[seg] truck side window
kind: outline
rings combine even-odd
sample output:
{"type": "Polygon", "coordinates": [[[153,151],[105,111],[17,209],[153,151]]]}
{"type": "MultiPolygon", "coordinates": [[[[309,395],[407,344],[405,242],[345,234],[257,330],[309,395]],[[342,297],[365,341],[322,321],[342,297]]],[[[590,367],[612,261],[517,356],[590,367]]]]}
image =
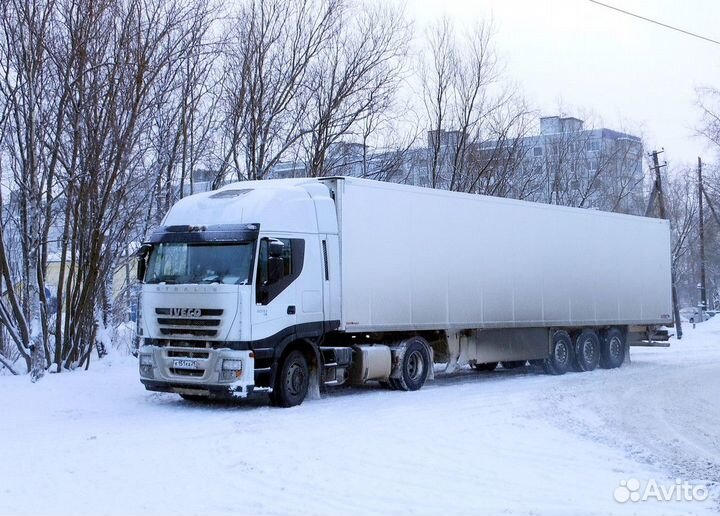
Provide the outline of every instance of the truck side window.
{"type": "Polygon", "coordinates": [[[300,274],[303,269],[305,241],[302,239],[275,239],[283,242],[283,274],[280,280],[273,283],[268,283],[268,258],[269,238],[263,238],[260,242],[258,258],[258,263],[256,293],[257,303],[265,305],[269,303],[295,280],[300,274]]]}

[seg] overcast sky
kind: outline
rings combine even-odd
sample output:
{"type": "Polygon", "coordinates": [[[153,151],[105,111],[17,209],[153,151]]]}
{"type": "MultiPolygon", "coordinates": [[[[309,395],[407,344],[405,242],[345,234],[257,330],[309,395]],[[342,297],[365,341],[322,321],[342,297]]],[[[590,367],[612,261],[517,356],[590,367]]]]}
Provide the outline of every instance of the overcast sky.
{"type": "MultiPolygon", "coordinates": [[[[497,50],[504,60],[508,76],[520,85],[529,101],[540,109],[543,115],[556,115],[561,104],[565,115],[581,117],[586,112],[594,114],[604,126],[636,133],[644,137],[647,149],[665,147],[667,161],[694,163],[699,155],[709,162],[716,158],[701,137],[696,136],[700,115],[696,103],[696,87],[709,85],[720,88],[720,46],[669,30],[596,5],[586,0],[407,0],[407,13],[416,20],[416,34],[421,42],[427,24],[445,15],[462,24],[474,19],[491,16],[495,24],[497,50]]],[[[602,0],[608,4],[715,39],[720,41],[720,0],[602,0]]]]}

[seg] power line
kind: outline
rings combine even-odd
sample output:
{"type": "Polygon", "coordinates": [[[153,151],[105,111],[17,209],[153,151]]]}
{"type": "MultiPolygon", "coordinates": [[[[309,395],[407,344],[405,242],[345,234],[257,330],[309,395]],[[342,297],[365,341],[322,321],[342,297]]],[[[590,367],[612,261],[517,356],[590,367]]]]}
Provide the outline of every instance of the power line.
{"type": "Polygon", "coordinates": [[[634,17],[681,33],[719,45],[720,45],[720,41],[709,38],[683,29],[648,18],[601,2],[596,0],[587,0],[590,2],[609,9],[634,17]]]}

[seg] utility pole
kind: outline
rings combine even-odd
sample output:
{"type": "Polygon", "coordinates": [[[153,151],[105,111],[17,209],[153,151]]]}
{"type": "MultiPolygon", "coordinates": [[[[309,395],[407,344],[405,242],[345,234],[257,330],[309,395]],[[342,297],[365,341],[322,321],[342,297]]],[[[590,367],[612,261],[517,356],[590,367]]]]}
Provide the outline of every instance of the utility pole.
{"type": "MultiPolygon", "coordinates": [[[[659,215],[661,219],[667,219],[665,205],[664,196],[662,188],[662,180],[660,171],[662,167],[666,166],[666,162],[661,166],[658,159],[659,151],[654,151],[649,155],[652,157],[654,174],[654,183],[645,215],[649,216],[653,213],[654,206],[657,201],[659,215]]],[[[681,324],[677,296],[674,263],[671,266],[671,275],[673,312],[675,323],[676,333],[678,340],[682,339],[682,326],[681,324]]]]}
{"type": "Polygon", "coordinates": [[[706,284],[705,257],[704,224],[703,205],[703,197],[702,162],[701,158],[698,156],[698,180],[699,224],[700,259],[700,281],[699,285],[700,293],[700,301],[701,311],[704,312],[708,307],[707,303],[706,284]]]}

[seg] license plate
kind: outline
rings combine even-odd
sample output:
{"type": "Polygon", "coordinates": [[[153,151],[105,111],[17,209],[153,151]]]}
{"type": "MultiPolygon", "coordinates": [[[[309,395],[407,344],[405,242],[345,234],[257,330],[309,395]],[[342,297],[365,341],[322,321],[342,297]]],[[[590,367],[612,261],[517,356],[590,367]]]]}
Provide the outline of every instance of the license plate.
{"type": "Polygon", "coordinates": [[[197,360],[181,359],[173,359],[173,368],[178,369],[198,369],[199,363],[197,360]]]}

